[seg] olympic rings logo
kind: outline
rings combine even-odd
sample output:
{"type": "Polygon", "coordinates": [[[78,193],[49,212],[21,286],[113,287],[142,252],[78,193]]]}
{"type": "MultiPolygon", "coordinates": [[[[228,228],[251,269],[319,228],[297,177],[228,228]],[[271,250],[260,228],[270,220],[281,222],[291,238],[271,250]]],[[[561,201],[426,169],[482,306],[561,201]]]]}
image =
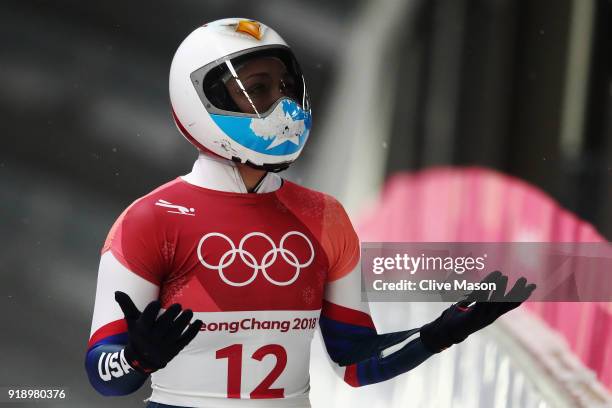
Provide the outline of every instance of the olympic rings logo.
{"type": "Polygon", "coordinates": [[[199,260],[207,269],[217,270],[220,277],[226,284],[237,287],[246,286],[254,281],[260,271],[269,282],[277,286],[286,286],[291,284],[296,281],[299,276],[301,269],[308,267],[314,259],[315,253],[313,245],[306,235],[297,231],[289,231],[282,236],[278,248],[272,239],[267,235],[261,232],[252,232],[247,234],[241,239],[237,248],[232,240],[224,234],[216,232],[207,233],[200,239],[197,250],[199,260]],[[202,253],[202,249],[206,241],[213,237],[219,237],[226,241],[231,248],[221,256],[218,265],[212,265],[205,261],[202,253]],[[235,282],[227,278],[223,270],[231,265],[238,254],[241,260],[249,267],[253,269],[252,275],[246,280],[242,282],[235,282]],[[267,270],[276,260],[279,253],[285,262],[295,268],[295,272],[290,280],[284,281],[279,281],[274,279],[268,274],[267,270]],[[306,262],[301,263],[295,254],[284,247],[286,239],[292,236],[297,236],[302,238],[308,246],[311,254],[309,258],[306,262]],[[244,249],[246,241],[255,237],[260,237],[268,241],[271,247],[263,256],[260,264],[252,253],[244,249]]]}

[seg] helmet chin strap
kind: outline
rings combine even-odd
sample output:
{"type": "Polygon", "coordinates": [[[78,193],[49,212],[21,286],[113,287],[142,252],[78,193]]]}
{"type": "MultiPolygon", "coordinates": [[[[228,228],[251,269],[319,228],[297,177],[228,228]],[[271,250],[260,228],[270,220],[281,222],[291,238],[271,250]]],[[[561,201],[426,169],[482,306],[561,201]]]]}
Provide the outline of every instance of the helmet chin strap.
{"type": "Polygon", "coordinates": [[[246,189],[250,193],[257,192],[262,185],[268,173],[260,171],[256,174],[250,175],[247,174],[254,171],[251,167],[244,165],[239,165],[235,166],[235,167],[241,177],[243,183],[246,189]],[[258,176],[255,183],[253,181],[255,180],[255,176],[258,176]]]}
{"type": "Polygon", "coordinates": [[[249,161],[248,160],[245,164],[253,168],[263,170],[270,172],[277,173],[285,170],[289,167],[292,162],[285,162],[277,164],[271,165],[257,165],[253,164],[249,161]]]}

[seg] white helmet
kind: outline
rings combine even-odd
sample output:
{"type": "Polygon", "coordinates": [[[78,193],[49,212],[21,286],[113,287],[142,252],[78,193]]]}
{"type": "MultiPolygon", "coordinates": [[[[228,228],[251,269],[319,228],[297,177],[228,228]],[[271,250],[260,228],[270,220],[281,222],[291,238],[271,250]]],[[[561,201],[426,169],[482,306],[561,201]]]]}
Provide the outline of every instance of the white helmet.
{"type": "Polygon", "coordinates": [[[183,135],[200,150],[269,171],[279,171],[288,167],[300,154],[308,138],[311,126],[311,113],[305,84],[299,65],[285,41],[272,29],[256,21],[238,18],[230,18],[214,21],[198,28],[183,41],[176,52],[171,65],[169,83],[170,97],[175,123],[183,135]]]}

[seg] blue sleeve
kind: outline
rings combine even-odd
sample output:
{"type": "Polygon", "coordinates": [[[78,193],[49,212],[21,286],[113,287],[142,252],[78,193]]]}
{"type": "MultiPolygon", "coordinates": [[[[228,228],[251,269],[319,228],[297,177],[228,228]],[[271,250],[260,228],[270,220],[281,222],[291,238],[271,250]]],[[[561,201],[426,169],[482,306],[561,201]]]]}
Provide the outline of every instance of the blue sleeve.
{"type": "Polygon", "coordinates": [[[344,380],[352,386],[361,386],[384,381],[411,370],[419,365],[434,354],[427,350],[418,337],[408,341],[412,337],[418,334],[419,329],[383,334],[378,334],[374,327],[366,327],[338,321],[321,315],[320,326],[324,343],[331,360],[346,370],[344,380]],[[383,357],[383,350],[403,342],[407,342],[397,350],[383,357]]]}
{"type": "Polygon", "coordinates": [[[368,385],[388,380],[415,368],[434,354],[427,350],[419,338],[415,338],[397,351],[385,357],[378,354],[355,364],[356,377],[358,386],[368,385]]]}
{"type": "Polygon", "coordinates": [[[97,342],[88,349],[85,361],[85,366],[91,385],[101,394],[107,396],[119,396],[129,394],[139,389],[149,376],[135,370],[129,365],[124,357],[123,352],[124,348],[127,343],[127,333],[122,333],[116,335],[110,336],[97,342]]]}

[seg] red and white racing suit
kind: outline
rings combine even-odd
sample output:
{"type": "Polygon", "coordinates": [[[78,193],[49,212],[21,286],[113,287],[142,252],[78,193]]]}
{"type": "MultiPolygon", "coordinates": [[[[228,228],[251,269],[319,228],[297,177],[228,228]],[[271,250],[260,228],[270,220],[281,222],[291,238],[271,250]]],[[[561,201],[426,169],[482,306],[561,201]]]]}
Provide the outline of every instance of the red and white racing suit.
{"type": "Polygon", "coordinates": [[[127,343],[127,327],[120,308],[113,298],[117,289],[128,294],[141,311],[152,300],[161,299],[163,309],[174,303],[191,310],[204,324],[199,334],[164,368],[151,375],[152,401],[171,405],[193,407],[257,406],[308,407],[310,343],[316,327],[320,325],[327,349],[338,374],[349,384],[356,386],[384,380],[414,367],[431,355],[413,335],[419,331],[413,330],[383,341],[374,328],[366,303],[361,302],[361,283],[358,265],[360,252],[359,240],[343,207],[332,197],[300,186],[268,172],[254,193],[247,193],[237,168],[227,161],[200,155],[191,173],[163,185],[130,205],[114,223],[102,250],[94,311],[86,364],[91,383],[104,395],[120,395],[135,391],[146,379],[125,364],[121,348],[127,343]],[[403,346],[395,357],[381,357],[379,347],[397,343],[403,346]]]}

